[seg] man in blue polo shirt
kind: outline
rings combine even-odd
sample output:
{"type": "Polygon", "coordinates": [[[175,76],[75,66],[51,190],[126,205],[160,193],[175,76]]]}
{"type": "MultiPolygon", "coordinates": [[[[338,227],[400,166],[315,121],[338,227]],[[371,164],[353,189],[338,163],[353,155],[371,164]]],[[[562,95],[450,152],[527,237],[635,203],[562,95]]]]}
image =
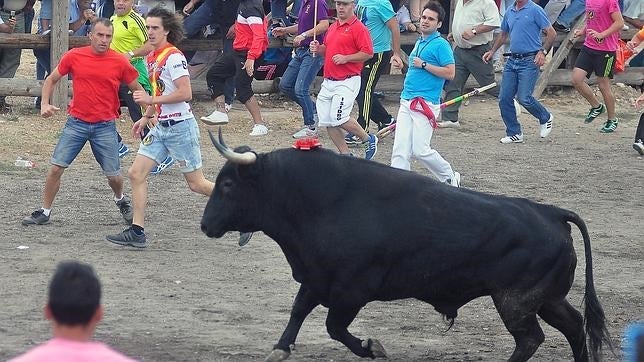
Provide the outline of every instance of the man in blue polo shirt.
{"type": "Polygon", "coordinates": [[[519,103],[531,114],[538,119],[540,126],[540,135],[543,139],[551,133],[553,119],[552,114],[532,95],[542,66],[556,36],[556,32],[550,24],[544,10],[530,0],[516,0],[513,6],[507,10],[501,24],[501,35],[496,41],[491,50],[485,53],[482,58],[486,63],[490,61],[497,49],[510,39],[510,52],[503,55],[509,57],[504,68],[499,100],[499,105],[501,116],[506,127],[506,136],[500,139],[501,144],[523,143],[523,135],[514,105],[514,98],[517,97],[519,103]],[[541,36],[543,32],[547,37],[542,45],[541,36]]]}

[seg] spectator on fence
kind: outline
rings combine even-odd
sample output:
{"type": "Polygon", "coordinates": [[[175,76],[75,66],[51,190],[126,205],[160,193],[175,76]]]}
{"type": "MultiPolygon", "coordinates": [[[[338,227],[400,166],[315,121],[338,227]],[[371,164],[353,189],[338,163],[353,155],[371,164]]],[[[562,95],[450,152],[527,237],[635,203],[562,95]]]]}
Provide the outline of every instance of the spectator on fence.
{"type": "Polygon", "coordinates": [[[508,57],[503,73],[503,80],[500,91],[499,107],[502,119],[506,127],[506,136],[500,139],[502,144],[517,143],[522,143],[524,139],[514,103],[514,97],[518,96],[518,102],[531,114],[538,119],[540,126],[540,137],[545,138],[550,134],[553,124],[553,115],[532,95],[540,72],[540,68],[545,62],[546,55],[550,50],[557,34],[550,24],[544,10],[538,5],[529,0],[516,0],[513,6],[507,10],[501,24],[501,34],[495,42],[491,50],[483,54],[483,60],[489,63],[495,51],[509,39],[510,43],[510,53],[505,53],[508,57]],[[542,44],[541,34],[545,32],[545,39],[542,44]]]}
{"type": "Polygon", "coordinates": [[[44,309],[44,316],[51,323],[53,338],[21,355],[14,358],[10,362],[69,361],[97,361],[128,362],[133,360],[102,343],[92,341],[96,328],[103,318],[104,312],[101,302],[101,287],[100,282],[92,267],[88,265],[73,261],[59,263],[49,285],[47,302],[44,309]]]}
{"type": "Polygon", "coordinates": [[[0,17],[0,32],[5,33],[12,33],[15,27],[15,23],[16,23],[15,19],[9,19],[6,24],[0,17]]]}
{"type": "MultiPolygon", "coordinates": [[[[13,23],[13,33],[25,33],[25,15],[23,10],[27,4],[27,0],[16,0],[10,1],[0,1],[0,17],[5,24],[9,24],[13,23]],[[16,21],[10,22],[12,18],[16,21]]],[[[14,78],[17,70],[20,64],[22,48],[0,48],[0,78],[14,78]]],[[[5,96],[0,96],[0,113],[11,113],[11,106],[7,104],[5,96]]]]}
{"type": "Polygon", "coordinates": [[[320,127],[326,127],[330,138],[341,154],[346,155],[351,155],[345,140],[345,132],[353,133],[360,139],[365,150],[365,158],[369,160],[373,159],[377,152],[378,139],[375,135],[367,133],[357,121],[351,118],[353,103],[360,90],[360,74],[364,62],[373,56],[373,47],[368,29],[364,24],[360,22],[354,13],[355,3],[351,0],[336,0],[337,21],[330,26],[325,35],[324,44],[320,44],[319,40],[311,41],[310,48],[311,52],[324,58],[324,78],[316,102],[320,127]]]}
{"type": "MultiPolygon", "coordinates": [[[[483,54],[490,50],[494,30],[500,26],[499,10],[493,0],[457,0],[452,26],[452,31],[448,36],[448,40],[454,41],[455,77],[445,86],[445,99],[450,100],[462,94],[467,80],[471,73],[481,87],[495,82],[494,70],[492,62],[484,62],[482,58],[483,54]]],[[[460,125],[458,114],[461,102],[445,108],[442,112],[442,121],[438,123],[438,127],[456,127],[460,125]]],[[[498,99],[499,93],[499,87],[494,87],[487,92],[498,99]]]]}
{"type": "Polygon", "coordinates": [[[571,78],[573,84],[576,89],[590,104],[591,108],[585,118],[585,123],[590,123],[602,113],[607,112],[607,120],[599,131],[603,133],[613,133],[619,124],[615,112],[615,97],[611,88],[611,80],[613,76],[616,52],[619,39],[619,31],[623,28],[624,22],[616,0],[586,0],[586,6],[587,20],[584,28],[574,30],[574,37],[585,36],[584,43],[580,52],[576,59],[571,78]],[[596,74],[598,86],[605,103],[600,103],[589,85],[585,82],[585,78],[589,78],[592,73],[596,74]]]}
{"type": "Polygon", "coordinates": [[[123,192],[123,181],[121,176],[115,120],[118,116],[118,89],[120,84],[126,82],[132,90],[143,90],[137,80],[138,72],[121,54],[109,49],[113,28],[108,19],[99,19],[92,24],[89,36],[90,46],[75,48],[65,53],[60,62],[43,84],[42,95],[41,116],[48,118],[60,109],[49,103],[55,86],[62,77],[71,74],[74,78],[73,96],[68,108],[68,119],[51,158],[51,165],[47,174],[42,199],[42,206],[21,221],[23,225],[41,225],[50,223],[50,214],[55,197],[59,190],[62,176],[88,141],[92,147],[92,151],[108,180],[108,183],[114,194],[114,201],[126,223],[132,223],[132,212],[129,198],[123,192]]]}
{"type": "Polygon", "coordinates": [[[208,86],[212,94],[216,109],[210,115],[201,117],[201,121],[210,125],[216,125],[227,124],[229,120],[225,106],[224,87],[227,80],[234,77],[235,81],[236,96],[239,101],[244,104],[251,115],[254,125],[250,133],[251,136],[260,136],[268,134],[268,129],[264,123],[259,105],[251,87],[254,72],[268,45],[267,25],[265,21],[265,14],[261,0],[242,0],[239,5],[238,14],[235,24],[235,39],[233,44],[234,54],[225,54],[218,59],[209,70],[206,76],[208,86]]]}
{"type": "Polygon", "coordinates": [[[586,0],[571,0],[570,4],[559,14],[556,21],[552,24],[554,29],[557,31],[566,33],[570,32],[572,27],[577,19],[584,13],[586,0]]]}
{"type": "MultiPolygon", "coordinates": [[[[222,36],[222,53],[227,54],[233,54],[233,43],[235,36],[235,23],[239,6],[240,0],[202,0],[190,0],[182,9],[183,13],[186,17],[183,22],[187,39],[198,38],[206,25],[217,25],[222,36]]],[[[227,112],[234,102],[234,95],[235,87],[234,78],[231,78],[225,82],[224,91],[224,99],[227,112]]],[[[195,52],[186,52],[186,57],[190,60],[195,61],[192,58],[195,52]]]]}
{"type": "Polygon", "coordinates": [[[323,64],[322,57],[311,55],[309,45],[315,33],[317,41],[323,41],[325,33],[329,25],[326,0],[305,0],[298,15],[299,23],[286,27],[274,27],[271,34],[277,37],[289,34],[299,34],[293,39],[294,55],[280,80],[279,85],[280,90],[299,105],[302,109],[304,128],[293,134],[292,138],[317,137],[317,124],[318,118],[315,104],[311,97],[310,92],[311,85],[315,79],[323,64]],[[314,18],[314,7],[317,2],[317,18],[314,18]]]}

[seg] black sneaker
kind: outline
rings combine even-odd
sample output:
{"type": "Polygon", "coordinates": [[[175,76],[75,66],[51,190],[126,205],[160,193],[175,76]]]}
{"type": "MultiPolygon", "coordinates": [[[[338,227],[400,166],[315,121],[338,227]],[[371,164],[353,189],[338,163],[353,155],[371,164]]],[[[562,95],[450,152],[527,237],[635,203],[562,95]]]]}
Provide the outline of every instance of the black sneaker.
{"type": "Polygon", "coordinates": [[[106,239],[111,242],[119,245],[136,247],[137,248],[143,248],[147,247],[147,240],[145,234],[137,235],[130,227],[118,234],[111,235],[107,235],[106,239]]]}
{"type": "Polygon", "coordinates": [[[554,22],[553,27],[556,31],[561,32],[568,33],[572,30],[570,28],[565,26],[561,24],[557,21],[554,22]]]}
{"type": "Polygon", "coordinates": [[[35,211],[30,215],[31,216],[25,217],[22,221],[22,225],[40,225],[49,224],[50,222],[50,217],[44,214],[44,213],[43,209],[39,209],[35,211]]]}
{"type": "Polygon", "coordinates": [[[124,195],[122,199],[119,201],[115,202],[120,211],[121,215],[128,225],[131,225],[133,220],[133,211],[131,206],[131,202],[130,198],[126,195],[124,195]]]}

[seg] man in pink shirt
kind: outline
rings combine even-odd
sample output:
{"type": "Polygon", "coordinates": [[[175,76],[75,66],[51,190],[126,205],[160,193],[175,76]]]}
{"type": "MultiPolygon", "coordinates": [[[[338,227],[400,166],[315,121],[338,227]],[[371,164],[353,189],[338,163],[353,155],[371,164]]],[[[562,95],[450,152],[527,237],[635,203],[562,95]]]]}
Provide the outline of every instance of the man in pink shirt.
{"type": "Polygon", "coordinates": [[[44,310],[45,317],[52,322],[53,338],[48,341],[13,359],[9,362],[43,362],[47,361],[68,362],[92,361],[113,362],[129,362],[134,360],[111,349],[103,343],[90,341],[94,332],[103,315],[103,309],[100,303],[101,293],[100,283],[91,266],[75,262],[64,262],[59,264],[49,286],[49,298],[44,310]]]}
{"type": "Polygon", "coordinates": [[[612,79],[615,61],[615,54],[618,46],[619,32],[624,24],[617,0],[586,0],[586,25],[584,29],[575,29],[574,34],[575,38],[585,33],[585,41],[580,53],[577,58],[572,76],[572,82],[577,91],[590,103],[591,108],[585,119],[585,123],[590,123],[601,114],[607,110],[607,120],[599,132],[610,133],[617,128],[618,120],[615,114],[615,98],[612,92],[610,79],[612,79]],[[605,104],[601,104],[584,78],[589,78],[593,72],[596,74],[599,88],[605,104]]]}

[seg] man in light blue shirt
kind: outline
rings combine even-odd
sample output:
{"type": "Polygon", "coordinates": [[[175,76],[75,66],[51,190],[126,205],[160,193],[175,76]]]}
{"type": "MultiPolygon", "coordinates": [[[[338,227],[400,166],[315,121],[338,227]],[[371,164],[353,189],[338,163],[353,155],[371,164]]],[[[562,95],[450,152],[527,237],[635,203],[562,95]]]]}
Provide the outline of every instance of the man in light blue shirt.
{"type": "Polygon", "coordinates": [[[410,156],[414,156],[440,181],[459,188],[460,182],[460,174],[454,171],[452,167],[436,150],[431,148],[431,140],[436,124],[436,120],[440,113],[440,97],[445,81],[453,79],[455,74],[455,62],[450,44],[443,38],[437,30],[442,24],[446,12],[438,2],[430,0],[425,6],[422,12],[419,29],[422,35],[416,43],[409,57],[409,68],[405,77],[400,106],[397,118],[394,143],[392,150],[391,167],[410,170],[410,156]]]}
{"type": "MultiPolygon", "coordinates": [[[[389,0],[358,0],[356,7],[356,15],[368,29],[371,36],[374,50],[374,56],[365,62],[361,74],[361,87],[356,100],[359,107],[358,123],[367,131],[371,120],[378,124],[379,129],[389,124],[393,121],[391,116],[373,94],[378,81],[381,75],[387,67],[388,62],[397,67],[402,65],[400,45],[400,32],[395,12],[389,0]]],[[[349,136],[346,140],[350,145],[359,142],[349,136]]]]}

